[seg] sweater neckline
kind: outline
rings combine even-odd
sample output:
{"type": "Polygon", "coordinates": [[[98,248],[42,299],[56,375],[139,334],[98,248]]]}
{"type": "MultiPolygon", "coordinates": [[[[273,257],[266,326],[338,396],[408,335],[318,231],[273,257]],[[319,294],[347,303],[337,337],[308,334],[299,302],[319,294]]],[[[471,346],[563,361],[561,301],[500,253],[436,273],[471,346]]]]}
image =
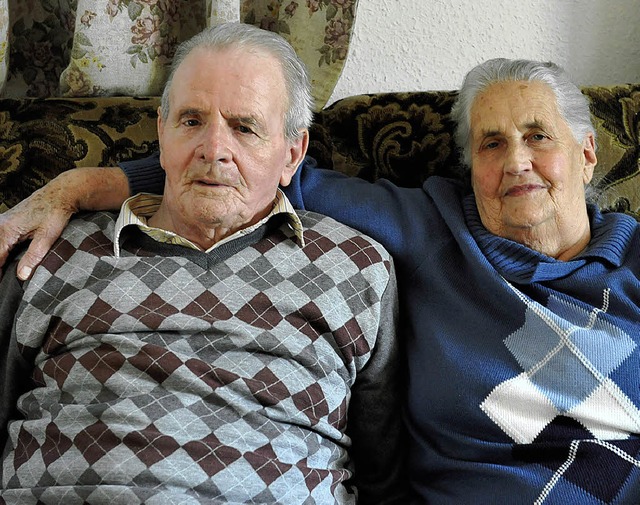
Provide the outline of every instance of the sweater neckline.
{"type": "Polygon", "coordinates": [[[481,222],[474,195],[470,194],[463,198],[463,209],[466,223],[479,248],[487,259],[505,279],[518,284],[525,284],[558,279],[569,275],[590,261],[601,261],[617,268],[622,265],[629,248],[629,244],[637,223],[631,217],[616,213],[603,214],[595,205],[588,205],[588,212],[592,236],[587,248],[574,258],[568,261],[561,261],[538,252],[517,242],[491,234],[481,222]]]}

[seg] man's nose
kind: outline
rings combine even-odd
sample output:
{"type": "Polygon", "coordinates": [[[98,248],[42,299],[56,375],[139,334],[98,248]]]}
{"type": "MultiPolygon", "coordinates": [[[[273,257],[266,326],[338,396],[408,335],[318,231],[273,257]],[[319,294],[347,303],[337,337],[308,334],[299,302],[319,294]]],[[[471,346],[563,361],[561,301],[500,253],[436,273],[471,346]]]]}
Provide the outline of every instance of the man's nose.
{"type": "Polygon", "coordinates": [[[504,163],[504,173],[516,174],[516,175],[529,170],[532,168],[532,158],[530,148],[523,142],[515,142],[509,144],[507,148],[504,163]]]}
{"type": "Polygon", "coordinates": [[[197,154],[200,159],[207,163],[219,163],[231,160],[231,149],[232,133],[227,125],[216,122],[210,122],[202,131],[197,154]]]}

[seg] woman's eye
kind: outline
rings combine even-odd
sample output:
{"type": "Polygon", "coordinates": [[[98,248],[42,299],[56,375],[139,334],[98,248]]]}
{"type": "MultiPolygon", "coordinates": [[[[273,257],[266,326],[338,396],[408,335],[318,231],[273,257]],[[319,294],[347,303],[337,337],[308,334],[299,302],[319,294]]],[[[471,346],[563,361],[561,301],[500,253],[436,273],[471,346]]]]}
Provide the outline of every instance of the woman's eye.
{"type": "Polygon", "coordinates": [[[485,143],[483,147],[485,149],[491,150],[496,148],[499,146],[499,142],[497,141],[491,141],[486,143],[485,143]]]}
{"type": "Polygon", "coordinates": [[[547,135],[543,133],[533,133],[527,138],[526,142],[533,142],[537,143],[542,142],[548,139],[547,135]]]}

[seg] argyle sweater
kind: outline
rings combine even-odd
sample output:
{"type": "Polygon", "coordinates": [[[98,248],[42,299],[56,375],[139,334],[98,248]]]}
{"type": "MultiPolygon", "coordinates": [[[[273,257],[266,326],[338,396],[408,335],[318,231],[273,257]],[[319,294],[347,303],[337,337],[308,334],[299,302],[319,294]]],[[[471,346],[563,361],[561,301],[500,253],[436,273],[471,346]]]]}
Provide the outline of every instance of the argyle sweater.
{"type": "Polygon", "coordinates": [[[2,469],[2,497],[9,503],[171,504],[176,503],[355,503],[359,491],[362,503],[391,502],[397,491],[401,446],[395,325],[396,303],[393,268],[388,253],[375,242],[328,218],[302,211],[305,245],[301,247],[287,224],[275,218],[255,232],[206,253],[155,241],[134,228],[124,232],[121,257],[113,257],[114,214],[98,213],[73,221],[29,281],[20,287],[12,274],[3,276],[3,310],[14,310],[15,324],[8,338],[1,335],[5,370],[22,371],[25,375],[4,382],[0,397],[8,431],[2,469]],[[10,408],[18,395],[17,410],[10,408]]]}
{"type": "MultiPolygon", "coordinates": [[[[394,256],[401,303],[400,330],[408,361],[409,385],[406,397],[409,438],[409,475],[415,503],[446,504],[640,504],[640,225],[629,216],[589,209],[592,238],[587,249],[567,263],[539,254],[520,244],[490,234],[481,223],[473,196],[466,194],[454,181],[431,176],[421,188],[400,188],[383,179],[373,184],[357,178],[315,168],[308,157],[285,192],[294,206],[327,214],[379,240],[394,256]]],[[[124,166],[134,192],[145,188],[141,175],[148,181],[163,177],[155,157],[124,166]]]]}

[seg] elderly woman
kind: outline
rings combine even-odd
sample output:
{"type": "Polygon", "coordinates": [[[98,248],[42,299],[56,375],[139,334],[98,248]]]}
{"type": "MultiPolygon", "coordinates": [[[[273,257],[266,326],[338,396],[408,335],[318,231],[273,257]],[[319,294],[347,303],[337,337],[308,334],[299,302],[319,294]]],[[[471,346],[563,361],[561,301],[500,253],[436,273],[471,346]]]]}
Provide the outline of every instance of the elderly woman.
{"type": "MultiPolygon", "coordinates": [[[[406,350],[408,380],[406,418],[410,441],[409,478],[415,503],[640,503],[640,353],[640,225],[627,215],[605,214],[586,202],[585,191],[596,165],[595,136],[586,99],[560,68],[550,63],[497,59],[479,65],[466,76],[453,112],[464,162],[469,166],[470,189],[450,180],[432,176],[420,189],[399,188],[383,180],[373,183],[314,168],[310,159],[299,170],[288,193],[295,205],[328,214],[375,237],[388,248],[396,260],[403,314],[399,335],[406,350]]],[[[149,190],[149,174],[161,175],[156,158],[124,166],[134,191],[149,190]]],[[[9,217],[14,228],[36,229],[27,205],[9,217]]],[[[115,168],[116,179],[113,201],[128,197],[126,178],[115,168]]],[[[65,188],[66,203],[57,207],[72,209],[87,192],[65,188]]],[[[35,199],[44,201],[67,183],[68,176],[35,199]]]]}

